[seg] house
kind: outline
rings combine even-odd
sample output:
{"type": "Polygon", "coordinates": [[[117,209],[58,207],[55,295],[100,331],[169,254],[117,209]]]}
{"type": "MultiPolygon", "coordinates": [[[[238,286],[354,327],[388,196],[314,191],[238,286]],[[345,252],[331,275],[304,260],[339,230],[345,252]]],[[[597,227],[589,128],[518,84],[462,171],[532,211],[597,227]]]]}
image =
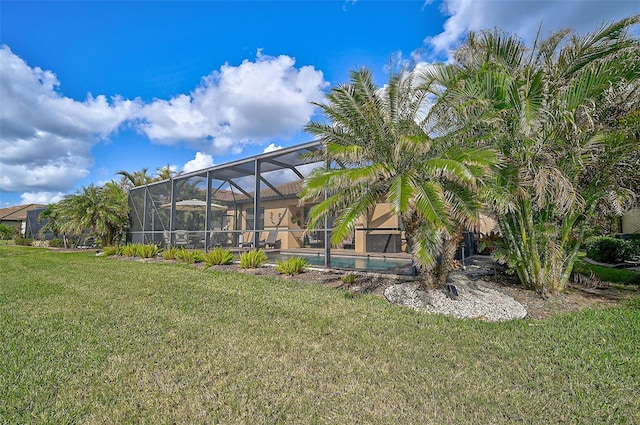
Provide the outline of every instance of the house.
{"type": "Polygon", "coordinates": [[[625,234],[634,233],[640,233],[640,206],[629,210],[621,217],[620,222],[620,227],[621,233],[625,234]]]}
{"type": "MultiPolygon", "coordinates": [[[[133,188],[129,191],[130,221],[126,242],[139,243],[160,243],[207,249],[215,246],[241,248],[264,246],[268,236],[277,232],[277,245],[280,250],[324,249],[325,253],[332,248],[363,254],[374,253],[407,254],[407,244],[400,217],[392,213],[391,205],[381,202],[367,214],[358,218],[354,233],[336,246],[327,246],[326,235],[331,231],[332,222],[322,223],[313,229],[308,229],[309,210],[324,199],[303,202],[299,197],[304,178],[316,168],[324,165],[320,142],[316,141],[258,155],[240,160],[177,176],[171,179],[133,188]]],[[[465,244],[465,257],[472,254],[473,240],[469,239],[465,244]]]]}
{"type": "Polygon", "coordinates": [[[16,206],[4,208],[0,208],[0,224],[20,229],[20,233],[23,237],[27,230],[27,220],[28,212],[34,210],[42,209],[46,208],[46,205],[38,204],[28,204],[24,205],[16,206]]]}

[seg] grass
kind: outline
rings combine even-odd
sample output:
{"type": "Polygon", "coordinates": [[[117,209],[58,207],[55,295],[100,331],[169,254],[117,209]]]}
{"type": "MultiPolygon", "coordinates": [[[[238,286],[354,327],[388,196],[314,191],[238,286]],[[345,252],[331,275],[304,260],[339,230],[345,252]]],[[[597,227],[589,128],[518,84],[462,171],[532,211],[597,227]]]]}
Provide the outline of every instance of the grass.
{"type": "Polygon", "coordinates": [[[538,321],[521,320],[505,323],[488,323],[423,314],[392,305],[375,296],[348,297],[344,291],[282,279],[251,276],[241,273],[206,270],[180,263],[149,263],[96,257],[88,253],[63,253],[33,248],[0,246],[0,423],[263,423],[469,424],[554,423],[627,424],[640,423],[640,302],[612,309],[589,310],[538,321]]]}
{"type": "Polygon", "coordinates": [[[580,273],[588,276],[592,273],[602,281],[624,285],[640,285],[640,272],[622,268],[613,268],[591,264],[584,261],[583,256],[577,260],[574,266],[574,272],[580,273]]]}

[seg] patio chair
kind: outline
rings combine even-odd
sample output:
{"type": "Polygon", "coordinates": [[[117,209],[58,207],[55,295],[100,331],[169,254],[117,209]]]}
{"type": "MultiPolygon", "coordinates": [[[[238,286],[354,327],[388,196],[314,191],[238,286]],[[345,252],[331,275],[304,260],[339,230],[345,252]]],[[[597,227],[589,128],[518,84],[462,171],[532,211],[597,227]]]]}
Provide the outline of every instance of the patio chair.
{"type": "Polygon", "coordinates": [[[323,245],[323,240],[319,238],[318,234],[316,233],[312,233],[308,235],[308,237],[307,244],[311,247],[322,247],[323,245]]]}
{"type": "Polygon", "coordinates": [[[175,238],[175,245],[177,246],[179,245],[184,246],[189,245],[190,241],[189,242],[188,232],[185,230],[177,230],[174,232],[175,238]]]}
{"type": "Polygon", "coordinates": [[[260,243],[260,246],[266,248],[264,249],[272,248],[276,248],[276,245],[281,241],[277,239],[277,238],[279,231],[277,230],[273,230],[269,231],[268,235],[265,241],[260,243]]]}
{"type": "Polygon", "coordinates": [[[223,233],[223,229],[215,229],[211,231],[210,238],[210,244],[215,247],[223,247],[228,245],[228,240],[229,238],[228,233],[224,232],[223,233]]]}

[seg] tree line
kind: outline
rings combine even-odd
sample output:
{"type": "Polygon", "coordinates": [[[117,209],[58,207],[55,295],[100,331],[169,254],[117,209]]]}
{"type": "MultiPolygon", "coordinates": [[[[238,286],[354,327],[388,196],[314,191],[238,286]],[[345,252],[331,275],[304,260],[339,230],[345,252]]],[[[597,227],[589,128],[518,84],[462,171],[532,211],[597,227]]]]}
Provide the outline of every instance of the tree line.
{"type": "Polygon", "coordinates": [[[640,186],[640,42],[629,30],[640,21],[639,14],[602,27],[581,37],[571,30],[559,31],[528,46],[516,35],[497,30],[470,33],[465,43],[456,50],[453,63],[413,67],[393,74],[385,86],[377,88],[368,69],[352,70],[350,83],[332,88],[325,103],[318,104],[329,122],[310,122],[306,128],[323,142],[328,166],[315,170],[307,180],[302,199],[316,199],[328,189],[332,195],[311,210],[311,227],[328,217],[336,217],[332,237],[335,244],[354,231],[355,220],[382,199],[388,202],[401,221],[424,287],[443,285],[452,267],[453,256],[464,231],[474,229],[483,210],[496,216],[502,236],[497,242],[494,257],[515,272],[523,285],[546,295],[564,291],[588,225],[598,214],[619,215],[636,202],[640,186]]]}

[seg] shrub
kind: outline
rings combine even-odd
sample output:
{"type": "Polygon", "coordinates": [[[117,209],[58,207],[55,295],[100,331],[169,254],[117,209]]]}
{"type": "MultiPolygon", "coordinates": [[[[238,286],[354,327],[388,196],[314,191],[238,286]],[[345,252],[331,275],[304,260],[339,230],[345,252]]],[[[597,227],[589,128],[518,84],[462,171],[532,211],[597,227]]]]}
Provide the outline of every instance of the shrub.
{"type": "Polygon", "coordinates": [[[194,264],[203,261],[204,255],[203,251],[195,250],[190,251],[182,247],[176,251],[175,256],[176,259],[184,262],[190,264],[194,264]]]}
{"type": "Polygon", "coordinates": [[[128,244],[122,247],[121,255],[129,257],[134,257],[136,256],[137,248],[137,244],[128,244]]]}
{"type": "Polygon", "coordinates": [[[154,244],[142,245],[142,244],[137,246],[136,251],[136,255],[137,257],[146,258],[152,258],[156,256],[159,252],[159,248],[154,244]]]}
{"type": "Polygon", "coordinates": [[[178,248],[174,247],[166,247],[162,253],[162,255],[163,259],[168,260],[173,260],[177,259],[178,252],[178,248]]]}
{"type": "Polygon", "coordinates": [[[267,256],[261,248],[257,250],[252,250],[242,253],[240,257],[240,267],[244,269],[255,268],[261,267],[265,263],[269,260],[267,256]]]}
{"type": "Polygon", "coordinates": [[[20,237],[15,239],[15,244],[18,245],[25,246],[29,246],[33,243],[33,239],[31,238],[24,238],[20,237]]]}
{"type": "Polygon", "coordinates": [[[617,263],[630,260],[633,255],[634,248],[631,242],[621,239],[605,236],[589,237],[585,242],[586,255],[593,260],[605,263],[617,263]]]}
{"type": "Polygon", "coordinates": [[[627,234],[624,239],[631,243],[633,252],[632,255],[636,256],[640,256],[640,234],[627,234]]]}
{"type": "Polygon", "coordinates": [[[352,285],[355,283],[356,277],[355,273],[350,272],[342,276],[341,279],[342,282],[348,285],[352,285]]]}
{"type": "Polygon", "coordinates": [[[309,266],[309,264],[305,258],[299,257],[294,256],[289,259],[285,261],[276,261],[276,271],[281,274],[291,275],[303,273],[305,268],[309,266]]]}
{"type": "Polygon", "coordinates": [[[230,249],[223,249],[217,246],[216,248],[203,255],[203,260],[205,264],[205,269],[215,265],[222,265],[231,264],[234,259],[234,255],[232,254],[230,249]]]}
{"type": "Polygon", "coordinates": [[[124,255],[123,254],[123,247],[118,245],[114,245],[116,246],[108,246],[103,248],[103,252],[104,256],[124,255]]]}
{"type": "Polygon", "coordinates": [[[62,248],[64,247],[64,243],[63,239],[59,238],[55,238],[50,241],[49,242],[49,247],[62,248]]]}

